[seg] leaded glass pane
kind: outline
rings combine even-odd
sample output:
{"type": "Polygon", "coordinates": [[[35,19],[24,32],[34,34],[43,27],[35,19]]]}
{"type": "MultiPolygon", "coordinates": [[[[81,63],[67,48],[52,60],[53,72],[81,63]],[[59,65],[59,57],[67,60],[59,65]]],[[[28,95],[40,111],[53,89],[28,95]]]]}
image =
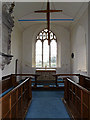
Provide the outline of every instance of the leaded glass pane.
{"type": "Polygon", "coordinates": [[[46,33],[44,31],[43,36],[43,40],[47,39],[46,38],[46,33]]]}
{"type": "Polygon", "coordinates": [[[53,39],[53,33],[51,31],[50,35],[50,39],[53,39]]]}
{"type": "Polygon", "coordinates": [[[48,40],[45,40],[43,46],[43,66],[45,67],[49,67],[49,49],[48,40]]]}
{"type": "Polygon", "coordinates": [[[42,43],[39,39],[36,43],[36,67],[42,67],[42,43]]]}
{"type": "Polygon", "coordinates": [[[51,67],[56,67],[56,63],[57,55],[57,44],[55,40],[52,40],[51,43],[51,67]]]}

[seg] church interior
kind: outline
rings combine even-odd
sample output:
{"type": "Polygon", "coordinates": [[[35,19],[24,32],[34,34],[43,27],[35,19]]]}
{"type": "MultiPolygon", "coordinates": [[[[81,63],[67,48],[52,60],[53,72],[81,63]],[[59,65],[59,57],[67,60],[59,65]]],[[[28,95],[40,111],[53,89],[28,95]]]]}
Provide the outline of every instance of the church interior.
{"type": "Polygon", "coordinates": [[[51,119],[60,120],[64,119],[66,120],[75,119],[90,120],[90,40],[89,29],[90,13],[89,15],[90,7],[90,2],[63,2],[47,1],[43,0],[42,2],[4,2],[0,3],[1,9],[2,11],[0,19],[3,22],[0,22],[0,35],[2,39],[0,41],[0,119],[11,119],[9,120],[18,119],[33,119],[37,120],[51,119]]]}

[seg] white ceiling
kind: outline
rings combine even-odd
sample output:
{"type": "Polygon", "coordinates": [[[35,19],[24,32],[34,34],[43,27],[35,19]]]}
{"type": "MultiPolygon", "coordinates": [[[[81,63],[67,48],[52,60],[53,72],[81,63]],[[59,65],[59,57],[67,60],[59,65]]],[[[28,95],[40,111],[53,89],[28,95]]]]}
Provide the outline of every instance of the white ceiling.
{"type": "MultiPolygon", "coordinates": [[[[22,28],[23,29],[24,29],[30,26],[31,25],[38,23],[41,24],[39,23],[44,23],[42,22],[33,22],[27,21],[29,22],[22,21],[24,22],[17,21],[20,19],[41,19],[46,18],[46,14],[40,13],[34,13],[34,11],[39,10],[46,9],[47,7],[46,5],[48,4],[45,2],[17,2],[15,6],[14,13],[15,18],[16,20],[22,28]]],[[[76,19],[80,17],[80,15],[84,13],[84,12],[87,7],[87,3],[79,2],[54,2],[50,3],[51,10],[52,9],[61,9],[64,11],[61,13],[51,13],[51,18],[73,18],[75,22],[76,20],[76,19]]],[[[67,22],[63,21],[63,22],[58,21],[60,22],[55,22],[55,24],[59,24],[64,26],[67,27],[71,27],[69,26],[73,23],[71,22],[67,22]]]]}

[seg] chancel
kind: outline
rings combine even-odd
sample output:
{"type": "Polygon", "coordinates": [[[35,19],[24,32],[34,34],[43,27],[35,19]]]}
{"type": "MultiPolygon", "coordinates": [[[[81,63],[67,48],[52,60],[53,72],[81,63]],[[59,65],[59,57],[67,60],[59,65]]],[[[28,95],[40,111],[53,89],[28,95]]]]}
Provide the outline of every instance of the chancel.
{"type": "Polygon", "coordinates": [[[2,79],[0,81],[0,119],[49,119],[81,119],[85,119],[90,120],[90,59],[90,36],[89,31],[90,27],[89,23],[90,19],[90,2],[59,2],[53,0],[51,1],[43,1],[41,2],[2,2],[2,26],[0,23],[0,29],[2,30],[2,34],[0,34],[2,38],[1,45],[2,43],[2,49],[0,49],[0,71],[2,75],[2,79]]]}

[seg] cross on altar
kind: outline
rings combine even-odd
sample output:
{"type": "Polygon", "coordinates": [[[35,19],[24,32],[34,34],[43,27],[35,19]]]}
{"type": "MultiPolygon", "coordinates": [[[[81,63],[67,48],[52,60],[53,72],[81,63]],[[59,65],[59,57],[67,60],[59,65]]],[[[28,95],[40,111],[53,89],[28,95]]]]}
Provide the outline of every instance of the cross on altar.
{"type": "Polygon", "coordinates": [[[47,23],[48,35],[48,45],[50,45],[50,32],[49,34],[50,26],[50,13],[53,12],[62,12],[62,10],[50,10],[50,5],[49,0],[48,0],[47,5],[47,10],[39,10],[34,12],[37,13],[47,13],[47,23]]]}

